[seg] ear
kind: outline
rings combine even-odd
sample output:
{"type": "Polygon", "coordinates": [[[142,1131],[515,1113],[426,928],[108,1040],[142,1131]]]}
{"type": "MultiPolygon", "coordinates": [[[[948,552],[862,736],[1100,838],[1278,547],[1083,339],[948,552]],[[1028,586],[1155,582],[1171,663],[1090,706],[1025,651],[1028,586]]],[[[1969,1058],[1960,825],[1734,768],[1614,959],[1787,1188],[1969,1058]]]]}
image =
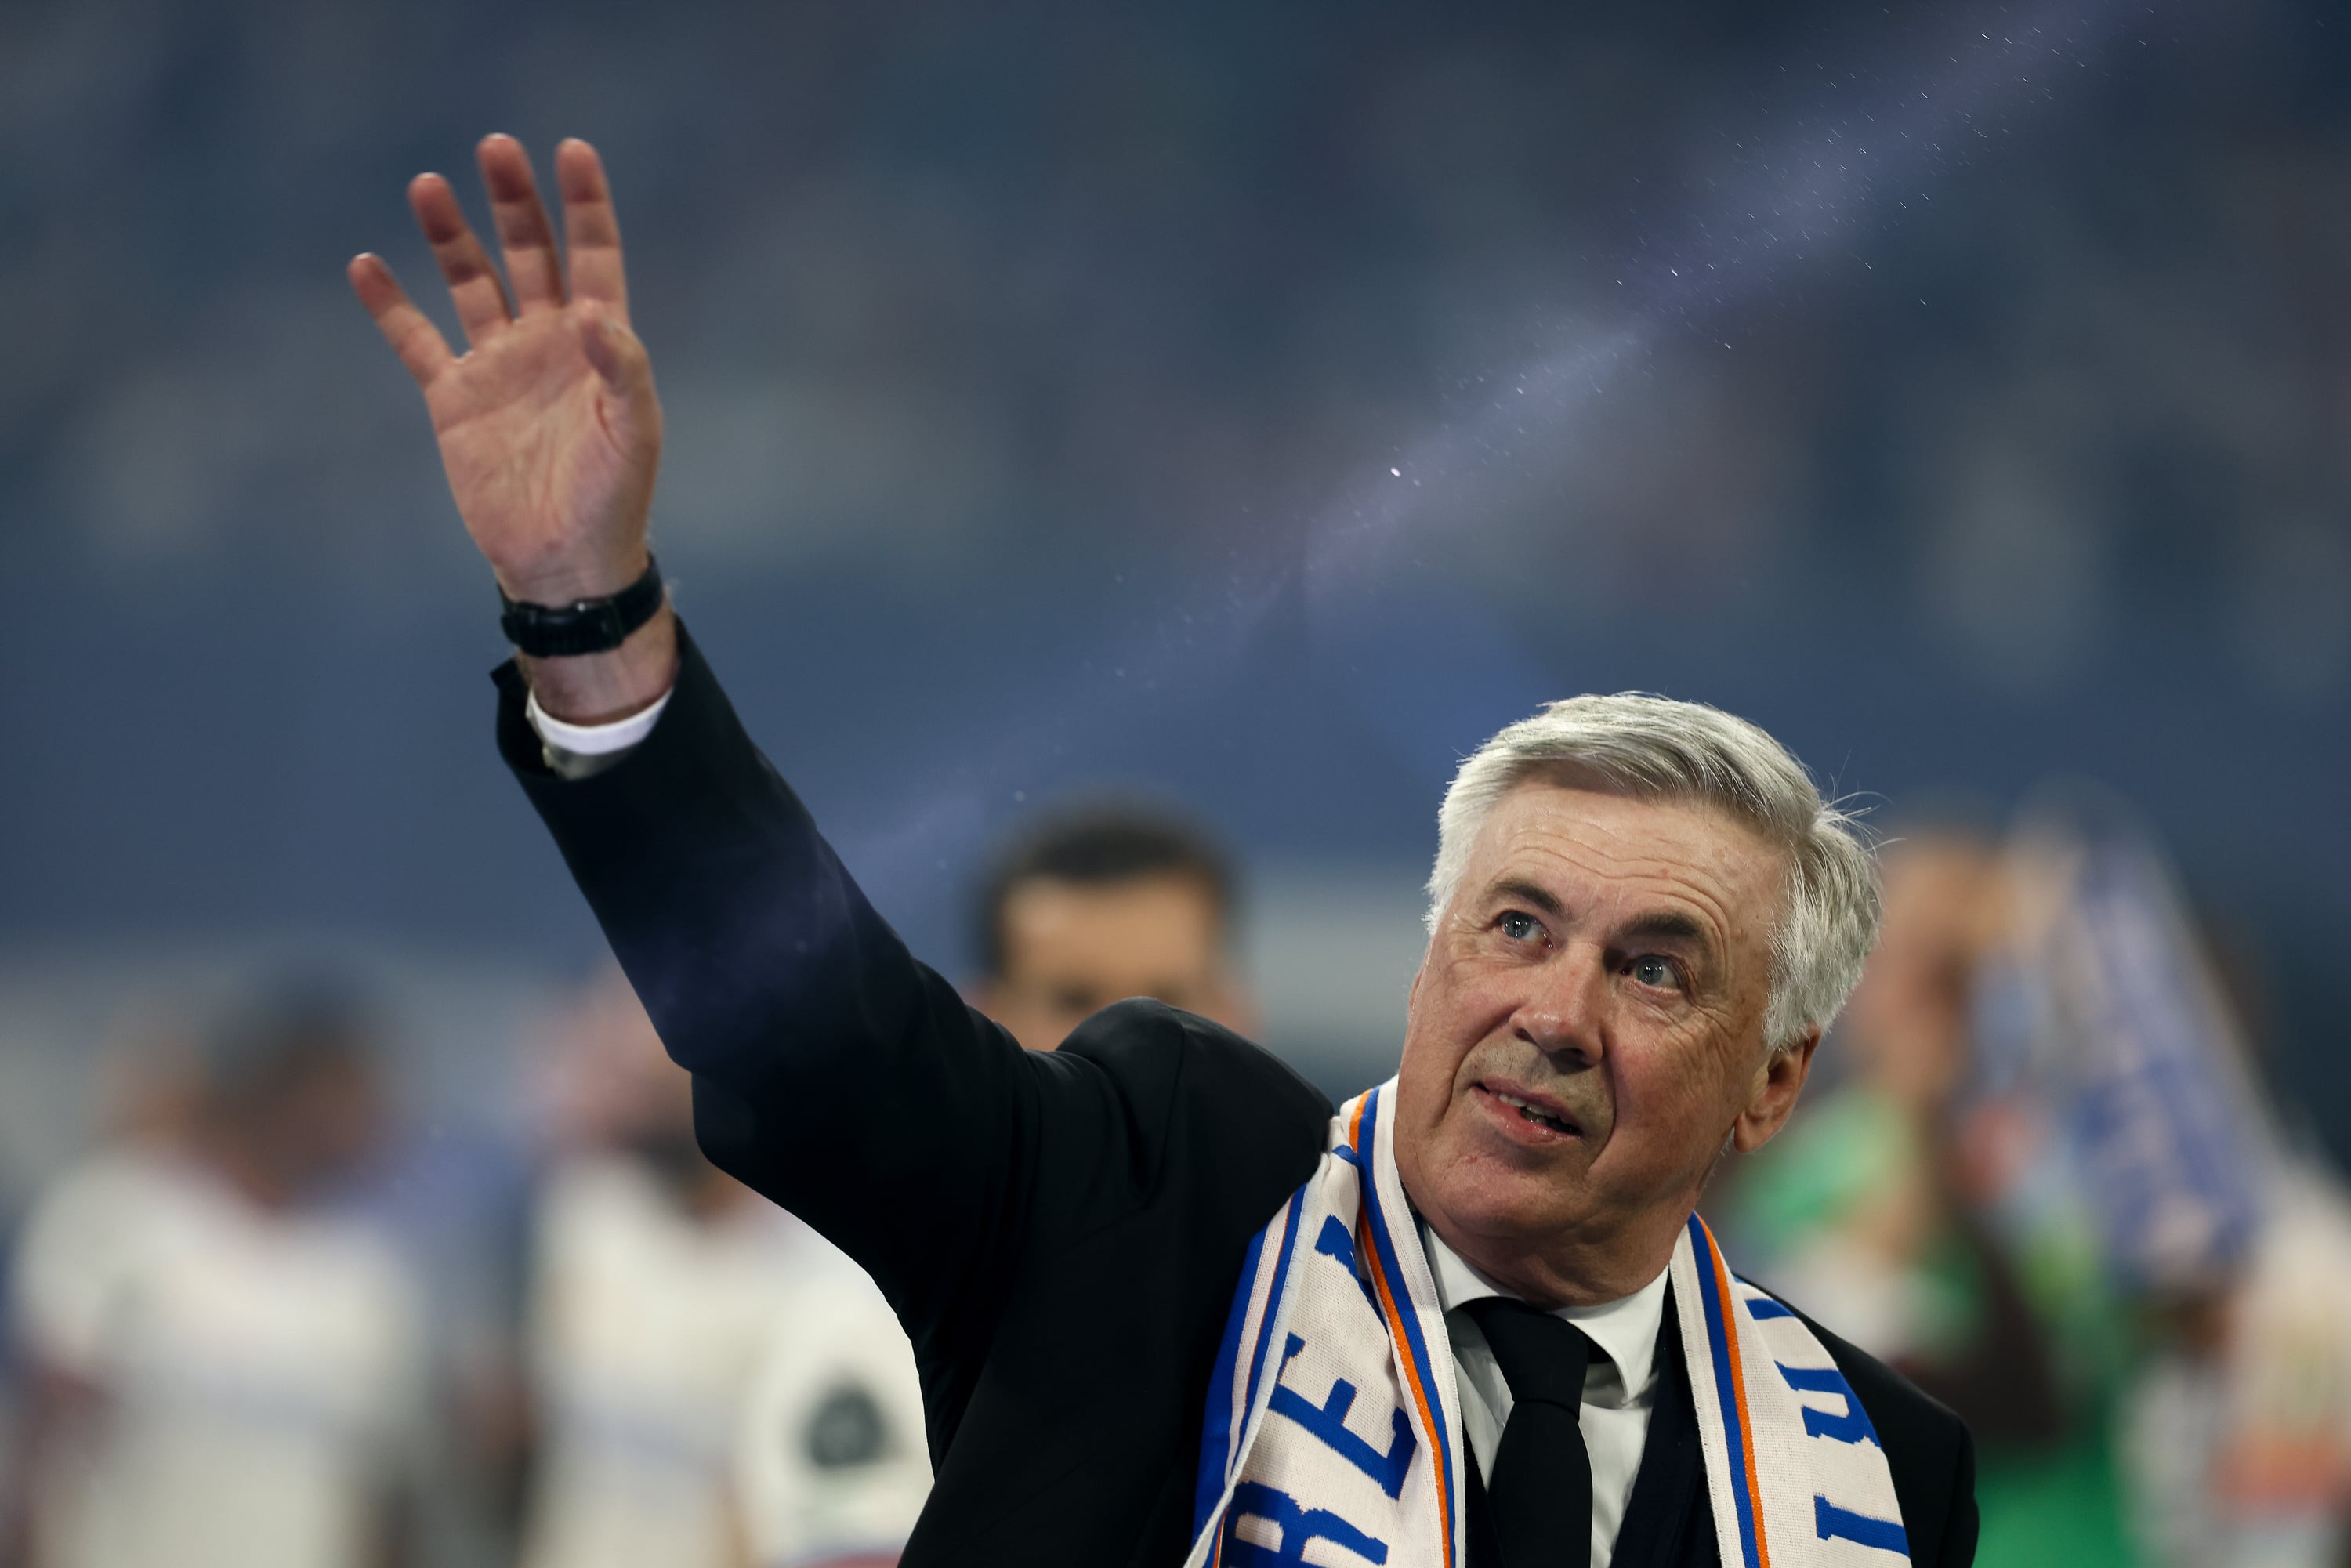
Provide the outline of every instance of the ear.
{"type": "Polygon", "coordinates": [[[1750,1101],[1732,1128],[1732,1143],[1740,1153],[1752,1153],[1764,1145],[1778,1133],[1794,1109],[1821,1036],[1815,1030],[1805,1034],[1783,1051],[1770,1053],[1757,1071],[1750,1101]]]}

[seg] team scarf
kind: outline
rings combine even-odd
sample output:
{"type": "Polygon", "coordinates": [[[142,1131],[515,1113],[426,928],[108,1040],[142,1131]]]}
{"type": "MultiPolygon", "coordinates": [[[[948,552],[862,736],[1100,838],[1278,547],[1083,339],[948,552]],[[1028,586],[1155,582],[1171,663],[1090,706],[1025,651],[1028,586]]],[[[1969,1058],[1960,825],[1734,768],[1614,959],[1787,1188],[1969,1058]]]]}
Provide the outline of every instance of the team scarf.
{"type": "MultiPolygon", "coordinates": [[[[1396,1171],[1391,1080],[1343,1107],[1318,1169],[1250,1242],[1209,1386],[1188,1568],[1231,1568],[1307,1562],[1402,1568],[1464,1568],[1468,1561],[1463,1502],[1467,1463],[1454,1366],[1435,1282],[1396,1171]]],[[[1871,1422],[1826,1350],[1788,1307],[1729,1271],[1708,1228],[1693,1214],[1668,1264],[1721,1562],[1750,1568],[1889,1568],[1909,1557],[1890,1473],[1871,1422]]]]}

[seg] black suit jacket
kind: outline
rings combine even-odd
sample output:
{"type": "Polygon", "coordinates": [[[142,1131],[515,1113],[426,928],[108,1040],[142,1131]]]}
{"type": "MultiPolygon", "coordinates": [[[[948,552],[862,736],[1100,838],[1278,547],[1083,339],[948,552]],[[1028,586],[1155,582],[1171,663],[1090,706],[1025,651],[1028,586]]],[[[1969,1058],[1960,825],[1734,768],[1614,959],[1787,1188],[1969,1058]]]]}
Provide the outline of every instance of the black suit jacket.
{"type": "MultiPolygon", "coordinates": [[[[863,897],[793,794],[743,732],[702,656],[681,628],[679,682],[652,736],[604,772],[566,782],[546,769],[513,666],[501,669],[500,747],[551,833],[672,1055],[694,1075],[696,1134],[711,1160],[815,1227],[870,1270],[911,1337],[923,1380],[935,1487],[903,1563],[1086,1567],[1178,1564],[1186,1550],[1206,1386],[1247,1241],[1317,1165],[1332,1108],[1322,1094],[1269,1053],[1214,1024],[1152,1002],[1126,1001],[1094,1016],[1058,1052],[1028,1053],[912,956],[863,897]]],[[[1963,1428],[1906,1384],[1869,1362],[1876,1379],[1862,1395],[1896,1463],[1906,1517],[1974,1521],[1963,1428]]]]}

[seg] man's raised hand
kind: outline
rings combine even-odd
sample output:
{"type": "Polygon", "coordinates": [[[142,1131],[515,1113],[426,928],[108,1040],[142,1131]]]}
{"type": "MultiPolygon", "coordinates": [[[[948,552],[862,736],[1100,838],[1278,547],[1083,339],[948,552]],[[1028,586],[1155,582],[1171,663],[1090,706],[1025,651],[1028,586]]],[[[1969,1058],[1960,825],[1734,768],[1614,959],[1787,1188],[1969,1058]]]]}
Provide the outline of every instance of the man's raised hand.
{"type": "Polygon", "coordinates": [[[471,351],[454,356],[434,324],[408,298],[380,256],[361,254],[348,267],[351,286],[423,392],[453,491],[466,527],[511,597],[549,604],[612,593],[643,571],[645,532],[663,428],[646,351],[630,329],[618,227],[602,167],[592,147],[576,139],[560,143],[555,158],[569,252],[569,280],[524,148],[510,136],[491,135],[477,149],[513,298],[464,216],[449,183],[438,174],[420,174],[408,188],[411,205],[446,282],[471,351]]]}
{"type": "MultiPolygon", "coordinates": [[[[632,581],[646,567],[645,532],[662,440],[662,418],[644,348],[630,329],[618,225],[600,158],[585,141],[564,141],[555,155],[569,256],[568,277],[524,148],[509,135],[483,140],[477,156],[501,244],[512,300],[444,177],[422,173],[408,187],[411,205],[447,285],[470,351],[454,356],[437,328],[405,295],[381,256],[359,255],[347,269],[353,288],[423,392],[453,492],[466,527],[510,598],[551,605],[611,594],[632,581]]],[[[628,658],[601,655],[534,664],[531,679],[545,706],[563,716],[595,717],[640,706],[667,686],[671,633],[666,610],[628,658]]]]}

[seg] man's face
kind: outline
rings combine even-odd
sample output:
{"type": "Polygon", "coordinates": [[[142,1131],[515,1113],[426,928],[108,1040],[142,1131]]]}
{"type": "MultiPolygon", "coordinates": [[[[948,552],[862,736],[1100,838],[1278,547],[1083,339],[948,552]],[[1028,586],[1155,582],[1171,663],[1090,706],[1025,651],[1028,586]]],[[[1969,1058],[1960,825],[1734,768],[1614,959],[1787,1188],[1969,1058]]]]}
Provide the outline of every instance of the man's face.
{"type": "Polygon", "coordinates": [[[1226,969],[1223,928],[1208,889],[1196,877],[1172,873],[1099,884],[1034,877],[1012,887],[1002,911],[1004,973],[979,988],[979,1005],[1030,1050],[1053,1050],[1082,1020],[1104,1005],[1131,997],[1151,997],[1236,1028],[1247,1028],[1246,1009],[1226,969]]]}
{"type": "Polygon", "coordinates": [[[1767,1061],[1761,1026],[1769,992],[1771,930],[1781,908],[1784,858],[1748,827],[1707,810],[1532,780],[1503,798],[1484,823],[1453,900],[1442,913],[1411,995],[1395,1110],[1398,1166],[1411,1200],[1447,1242],[1489,1277],[1540,1302],[1600,1301],[1637,1290],[1661,1268],[1727,1135],[1757,1147],[1785,1120],[1809,1061],[1810,1041],[1776,1062],[1767,1061]]]}
{"type": "Polygon", "coordinates": [[[1936,1111],[1963,1079],[1970,1061],[1970,995],[1978,968],[2011,918],[2009,883],[1991,851],[1962,837],[1930,834],[1908,837],[1882,862],[1881,935],[1864,977],[1845,1009],[1845,1050],[1856,1071],[1882,1093],[1925,1114],[1936,1111]]]}
{"type": "Polygon", "coordinates": [[[249,1175],[258,1177],[274,1198],[288,1201],[311,1200],[357,1175],[378,1148],[384,1130],[384,1104],[376,1073],[362,1057],[335,1054],[299,1063],[251,1092],[225,1114],[223,1123],[235,1141],[249,1175]]]}

